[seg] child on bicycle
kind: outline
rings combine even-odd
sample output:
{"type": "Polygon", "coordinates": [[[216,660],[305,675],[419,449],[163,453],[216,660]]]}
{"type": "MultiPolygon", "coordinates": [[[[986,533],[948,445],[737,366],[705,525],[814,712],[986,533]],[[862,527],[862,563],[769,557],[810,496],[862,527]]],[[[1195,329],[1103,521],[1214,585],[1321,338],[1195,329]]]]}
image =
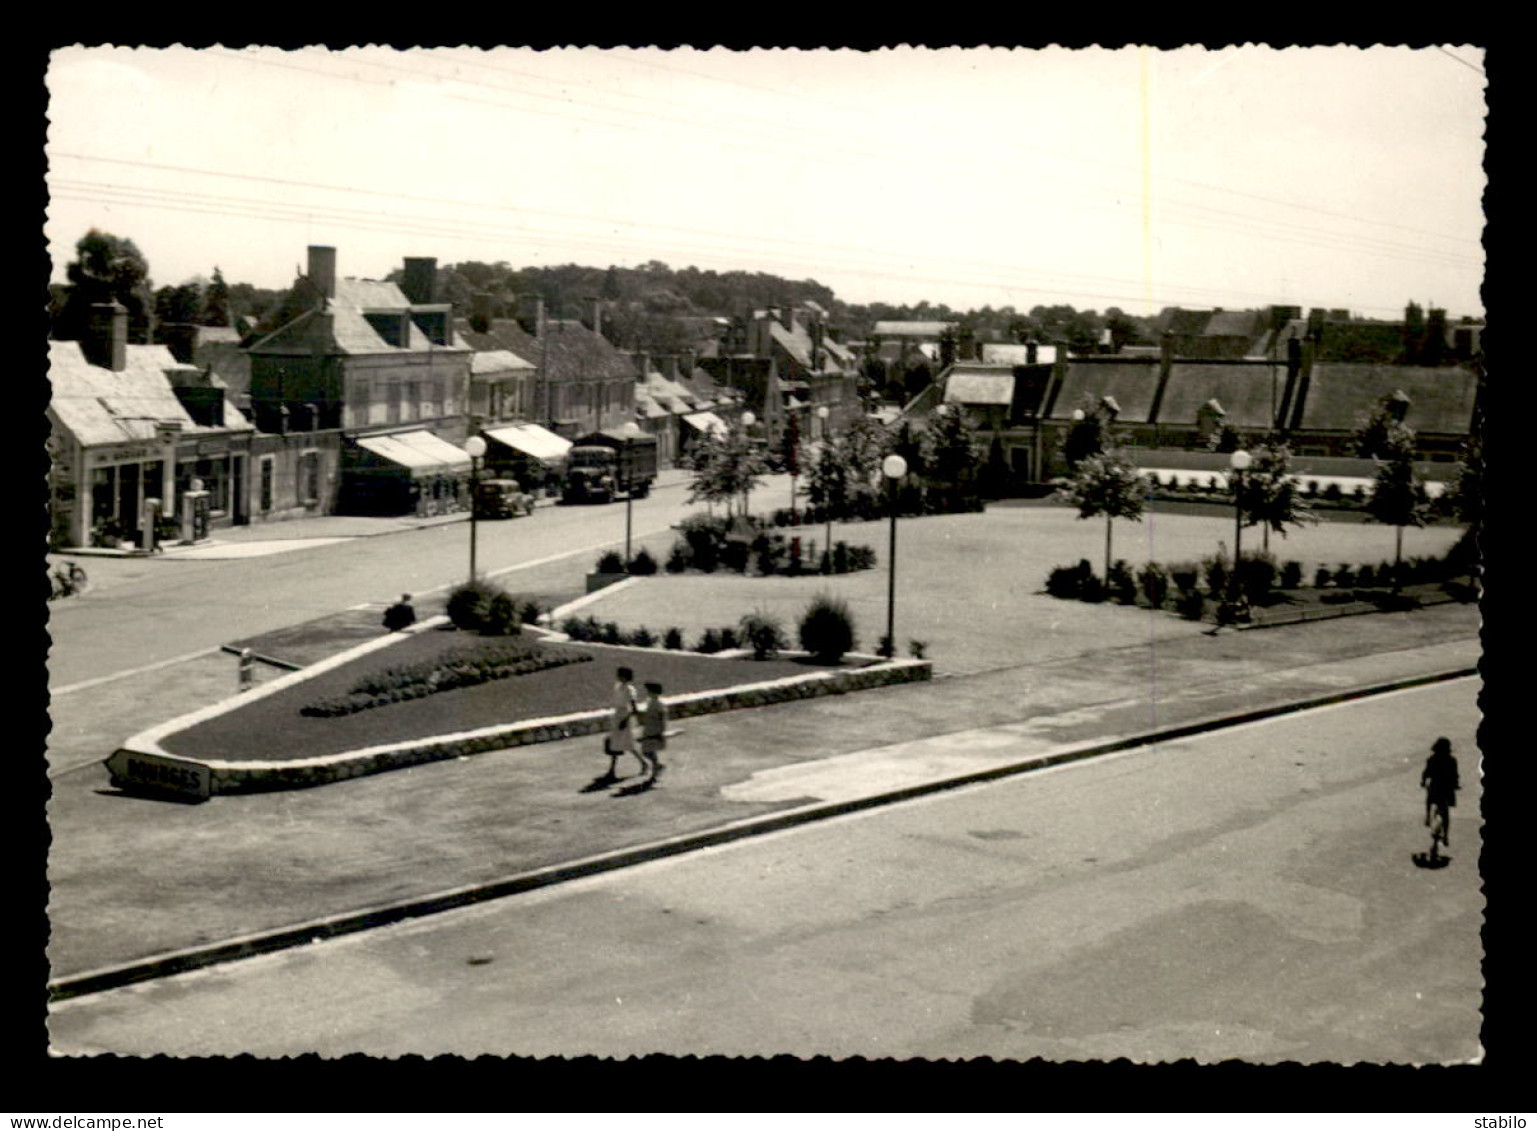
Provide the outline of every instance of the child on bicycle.
{"type": "Polygon", "coordinates": [[[1455,805],[1456,792],[1460,787],[1458,764],[1451,752],[1451,742],[1445,737],[1440,737],[1434,742],[1431,755],[1422,772],[1421,785],[1426,791],[1426,825],[1433,828],[1432,856],[1436,851],[1436,840],[1449,848],[1449,808],[1455,805]]]}

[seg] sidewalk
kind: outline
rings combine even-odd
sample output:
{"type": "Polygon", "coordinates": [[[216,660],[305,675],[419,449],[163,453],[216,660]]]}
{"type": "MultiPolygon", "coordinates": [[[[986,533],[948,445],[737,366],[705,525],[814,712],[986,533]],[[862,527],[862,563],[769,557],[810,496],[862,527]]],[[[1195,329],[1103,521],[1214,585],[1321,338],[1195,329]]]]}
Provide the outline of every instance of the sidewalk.
{"type": "MultiPolygon", "coordinates": [[[[467,510],[438,515],[377,517],[340,515],[322,515],[277,522],[267,522],[216,528],[209,539],[191,545],[168,544],[155,554],[83,547],[56,552],[62,558],[129,557],[145,560],[205,559],[212,557],[256,556],[310,547],[325,542],[389,534],[468,521],[467,510]]],[[[662,490],[686,485],[693,473],[675,468],[661,470],[652,490],[662,490]]],[[[540,497],[535,504],[540,508],[558,505],[558,497],[540,497]]]]}
{"type": "Polygon", "coordinates": [[[1141,736],[1208,726],[1233,717],[1474,668],[1479,658],[1477,609],[1455,606],[1210,638],[1193,624],[1187,636],[921,684],[689,719],[666,756],[669,769],[654,790],[633,794],[584,788],[607,766],[594,739],[582,738],[494,752],[309,790],[211,799],[202,805],[181,805],[113,793],[99,764],[80,759],[108,726],[123,732],[163,719],[178,695],[193,705],[215,674],[207,660],[189,661],[188,669],[129,678],[87,706],[103,717],[70,722],[51,737],[58,771],[50,807],[52,980],[148,961],[137,970],[118,970],[99,986],[201,963],[216,944],[244,936],[236,951],[251,952],[420,914],[798,822],[1052,761],[1135,745],[1141,736]]]}

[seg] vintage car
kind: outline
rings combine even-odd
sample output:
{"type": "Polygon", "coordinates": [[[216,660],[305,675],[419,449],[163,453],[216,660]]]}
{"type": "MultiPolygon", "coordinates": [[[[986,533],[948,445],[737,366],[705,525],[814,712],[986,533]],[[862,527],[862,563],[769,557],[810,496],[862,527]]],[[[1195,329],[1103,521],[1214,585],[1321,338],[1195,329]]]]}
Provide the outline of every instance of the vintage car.
{"type": "Polygon", "coordinates": [[[519,480],[499,478],[482,480],[477,483],[475,497],[475,517],[486,519],[512,518],[532,514],[535,508],[534,496],[524,492],[519,480]]]}

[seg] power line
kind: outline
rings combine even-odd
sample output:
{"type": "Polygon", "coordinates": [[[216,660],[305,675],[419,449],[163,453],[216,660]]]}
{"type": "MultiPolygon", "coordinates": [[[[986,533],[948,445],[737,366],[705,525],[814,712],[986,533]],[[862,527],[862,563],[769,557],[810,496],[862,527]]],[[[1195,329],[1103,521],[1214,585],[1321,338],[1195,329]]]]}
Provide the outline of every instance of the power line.
{"type": "MultiPolygon", "coordinates": [[[[1272,230],[1290,230],[1300,233],[1318,233],[1318,240],[1296,239],[1281,241],[1337,248],[1344,246],[1370,254],[1423,262],[1449,263],[1459,261],[1454,253],[1442,252],[1416,244],[1412,245],[1383,240],[1377,237],[1307,227],[1287,221],[1247,216],[1208,205],[1177,201],[1159,206],[1165,222],[1201,228],[1224,230],[1221,223],[1202,222],[1201,211],[1237,217],[1240,223],[1247,225],[1246,232],[1269,237],[1272,230]],[[1189,211],[1196,212],[1195,218],[1185,218],[1189,211]],[[1255,223],[1263,226],[1256,230],[1255,223]]],[[[293,62],[226,51],[231,57],[259,64],[298,70],[329,78],[380,86],[395,86],[394,82],[351,75],[339,75],[333,71],[303,66],[293,62]]],[[[615,123],[593,118],[513,107],[501,102],[443,91],[440,97],[507,110],[517,109],[528,113],[611,128],[635,129],[630,126],[621,127],[615,123]]],[[[1119,199],[1127,194],[1095,185],[1072,185],[1081,193],[1086,187],[1091,191],[1112,196],[1114,205],[1085,200],[1080,194],[1069,201],[1032,194],[1048,203],[1060,203],[1079,208],[1090,208],[1121,213],[1129,207],[1119,199]]],[[[763,139],[779,148],[773,149],[743,141],[732,134],[725,143],[731,147],[772,154],[789,152],[803,158],[807,148],[803,140],[787,140],[779,143],[772,139],[763,139]]],[[[893,154],[860,150],[849,146],[846,139],[839,139],[836,146],[822,156],[847,161],[862,156],[881,161],[893,160],[893,154]]],[[[560,98],[455,77],[451,80],[466,85],[566,104],[584,105],[569,97],[560,98]]],[[[441,82],[447,77],[437,72],[375,61],[355,59],[357,63],[402,73],[419,78],[426,77],[441,82]]],[[[1247,194],[1182,178],[1169,178],[1176,181],[1238,195],[1247,195],[1256,200],[1302,208],[1306,207],[1254,194],[1247,194]]],[[[665,118],[685,127],[693,134],[701,130],[717,131],[721,128],[706,120],[665,118]]],[[[645,132],[655,132],[656,115],[613,107],[599,106],[595,108],[605,112],[637,115],[646,119],[645,132]]],[[[969,156],[967,166],[991,166],[1015,177],[1021,172],[1015,166],[969,156]]],[[[1047,170],[1032,168],[1029,172],[1032,177],[1068,180],[1047,170]]],[[[1477,241],[1425,232],[1438,238],[1471,244],[1477,241]]],[[[1341,218],[1369,223],[1381,223],[1339,213],[1331,214],[1341,218]]],[[[1072,157],[1066,159],[1116,168],[1108,163],[1072,157]]],[[[664,70],[678,70],[657,64],[643,63],[664,70]]],[[[679,73],[701,77],[694,72],[684,70],[679,73]]],[[[1471,264],[1472,260],[1463,257],[1460,261],[1471,264]]],[[[811,132],[801,125],[799,132],[811,132]]],[[[1404,228],[1402,225],[1387,224],[1386,226],[1404,228]]],[[[1328,212],[1320,209],[1306,209],[1317,212],[1328,212]]],[[[1032,149],[1015,144],[1015,148],[1032,149]]],[[[899,153],[896,158],[905,160],[899,153]]]]}
{"type": "MultiPolygon", "coordinates": [[[[352,229],[431,236],[484,246],[489,236],[484,226],[414,218],[407,219],[388,214],[250,201],[188,193],[168,194],[163,190],[106,188],[106,196],[88,186],[61,185],[58,197],[88,203],[121,204],[187,213],[300,223],[322,222],[352,229]],[[232,203],[245,207],[220,207],[232,203]]],[[[970,269],[965,278],[901,269],[890,263],[868,264],[844,263],[833,266],[842,273],[878,279],[901,278],[916,281],[983,287],[1007,293],[1026,291],[1139,304],[1149,302],[1148,296],[1065,288],[1059,283],[1048,283],[1005,268],[987,265],[983,270],[970,269]],[[1009,278],[991,277],[994,271],[1009,278]]],[[[522,243],[559,248],[586,247],[613,253],[614,240],[575,236],[549,237],[525,228],[505,227],[492,233],[515,232],[522,243]]],[[[684,254],[737,266],[730,249],[671,245],[684,254]]],[[[1177,284],[1159,286],[1160,301],[1169,301],[1175,293],[1194,294],[1201,291],[1230,298],[1242,292],[1177,284]]],[[[824,260],[811,261],[777,254],[772,259],[775,265],[824,270],[829,266],[824,260]]],[[[1138,281],[1106,276],[1067,276],[1073,278],[1134,284],[1138,281]]],[[[1251,295],[1269,302],[1273,295],[1251,295]]],[[[764,255],[760,250],[735,253],[764,255]]]]}

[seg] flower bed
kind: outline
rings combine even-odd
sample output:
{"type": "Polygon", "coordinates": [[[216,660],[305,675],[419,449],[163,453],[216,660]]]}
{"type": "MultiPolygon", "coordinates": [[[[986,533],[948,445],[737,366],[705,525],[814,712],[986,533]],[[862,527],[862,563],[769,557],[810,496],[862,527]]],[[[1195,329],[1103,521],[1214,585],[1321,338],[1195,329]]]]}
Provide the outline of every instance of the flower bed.
{"type": "Polygon", "coordinates": [[[758,662],[747,658],[720,658],[657,650],[619,649],[542,641],[530,645],[538,654],[585,657],[599,662],[568,662],[523,676],[461,688],[452,695],[427,695],[352,714],[309,718],[300,712],[309,703],[344,695],[362,680],[393,668],[414,668],[468,648],[472,654],[492,655],[506,648],[506,640],[470,638],[459,632],[429,629],[402,638],[381,650],[310,678],[305,678],[164,736],[158,745],[169,754],[201,759],[244,761],[276,761],[307,758],[527,720],[559,717],[602,708],[609,702],[616,665],[632,666],[639,679],[662,682],[667,698],[820,671],[848,671],[874,662],[852,659],[831,668],[795,658],[758,662]]]}

